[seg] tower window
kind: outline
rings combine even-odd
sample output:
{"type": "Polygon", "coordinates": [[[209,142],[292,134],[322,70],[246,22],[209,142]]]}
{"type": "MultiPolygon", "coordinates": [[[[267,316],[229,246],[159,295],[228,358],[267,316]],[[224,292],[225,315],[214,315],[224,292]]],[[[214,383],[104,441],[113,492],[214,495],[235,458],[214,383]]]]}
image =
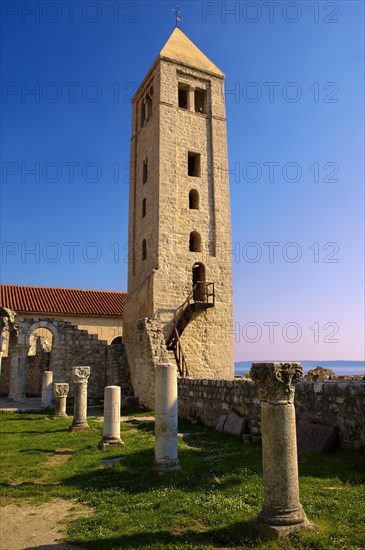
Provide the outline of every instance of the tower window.
{"type": "Polygon", "coordinates": [[[147,93],[146,100],[146,120],[148,120],[151,118],[152,114],[152,100],[150,95],[148,94],[147,93]]]}
{"type": "Polygon", "coordinates": [[[196,88],[194,92],[195,112],[200,113],[206,113],[206,91],[202,89],[196,88]]]}
{"type": "Polygon", "coordinates": [[[201,252],[201,237],[199,233],[195,231],[194,231],[190,233],[189,244],[189,251],[194,252],[201,252]]]}
{"type": "Polygon", "coordinates": [[[140,122],[141,128],[144,126],[146,115],[146,108],[145,101],[143,101],[141,105],[141,118],[140,122]]]}
{"type": "Polygon", "coordinates": [[[148,177],[148,159],[146,158],[143,162],[143,183],[144,185],[147,181],[148,177]]]}
{"type": "Polygon", "coordinates": [[[199,194],[197,190],[195,189],[191,189],[189,193],[189,209],[195,209],[199,210],[199,194]]]}
{"type": "Polygon", "coordinates": [[[191,152],[188,152],[188,176],[196,177],[200,177],[200,154],[191,152]]]}
{"type": "Polygon", "coordinates": [[[146,215],[146,198],[144,198],[142,204],[142,217],[143,219],[146,215]]]}
{"type": "Polygon", "coordinates": [[[180,108],[187,110],[188,108],[188,93],[189,89],[186,85],[179,83],[178,86],[178,104],[180,108]]]}
{"type": "Polygon", "coordinates": [[[147,240],[143,239],[142,244],[142,259],[143,261],[146,260],[147,256],[147,248],[146,241],[147,240]]]}

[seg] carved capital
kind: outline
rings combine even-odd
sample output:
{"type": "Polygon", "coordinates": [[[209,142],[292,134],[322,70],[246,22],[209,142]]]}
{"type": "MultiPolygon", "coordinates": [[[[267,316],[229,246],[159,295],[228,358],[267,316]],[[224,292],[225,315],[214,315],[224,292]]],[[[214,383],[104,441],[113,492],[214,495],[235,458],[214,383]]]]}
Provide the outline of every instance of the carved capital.
{"type": "Polygon", "coordinates": [[[88,366],[76,366],[72,368],[73,374],[73,382],[76,383],[82,383],[87,384],[90,373],[90,367],[88,366]]]}
{"type": "Polygon", "coordinates": [[[68,395],[69,389],[69,384],[67,383],[54,383],[53,386],[53,393],[55,398],[58,397],[64,397],[68,395]]]}
{"type": "Polygon", "coordinates": [[[260,400],[273,403],[292,403],[294,399],[295,384],[301,381],[303,374],[301,363],[281,363],[253,363],[250,372],[251,378],[258,384],[259,388],[260,400]]]}

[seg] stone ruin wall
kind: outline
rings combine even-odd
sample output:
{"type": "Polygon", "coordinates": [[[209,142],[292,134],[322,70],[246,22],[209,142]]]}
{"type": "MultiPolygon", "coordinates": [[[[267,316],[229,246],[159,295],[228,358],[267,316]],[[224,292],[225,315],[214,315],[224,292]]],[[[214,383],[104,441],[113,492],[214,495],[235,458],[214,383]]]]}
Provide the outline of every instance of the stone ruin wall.
{"type": "MultiPolygon", "coordinates": [[[[127,360],[124,345],[109,345],[106,341],[98,339],[97,335],[89,333],[85,330],[81,330],[72,324],[57,318],[34,318],[19,322],[25,322],[24,329],[29,330],[33,324],[41,322],[45,328],[53,330],[57,335],[57,339],[54,339],[50,355],[50,368],[53,372],[53,382],[65,382],[70,384],[70,396],[73,392],[72,366],[91,366],[88,387],[88,394],[91,399],[103,398],[104,386],[111,384],[120,385],[126,393],[132,394],[127,360]]],[[[29,355],[26,360],[27,378],[26,392],[29,396],[40,395],[42,373],[37,371],[36,356],[29,355]]],[[[0,396],[7,396],[9,391],[11,357],[2,357],[0,385],[0,396]]]]}
{"type": "MultiPolygon", "coordinates": [[[[295,402],[297,423],[310,422],[332,426],[336,428],[340,446],[356,449],[365,449],[365,382],[302,382],[296,385],[295,402]]],[[[214,427],[220,415],[230,412],[234,412],[249,419],[248,430],[251,434],[260,434],[261,430],[260,415],[260,401],[255,383],[250,380],[241,379],[229,380],[195,379],[186,378],[178,380],[179,410],[179,416],[188,419],[198,419],[208,426],[214,427]]]]}

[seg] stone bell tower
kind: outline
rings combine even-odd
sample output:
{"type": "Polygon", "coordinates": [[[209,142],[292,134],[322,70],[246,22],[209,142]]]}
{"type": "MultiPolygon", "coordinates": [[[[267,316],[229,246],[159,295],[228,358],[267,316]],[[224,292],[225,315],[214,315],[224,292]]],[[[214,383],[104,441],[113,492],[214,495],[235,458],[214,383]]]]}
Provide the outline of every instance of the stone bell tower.
{"type": "Polygon", "coordinates": [[[143,404],[153,404],[154,364],[162,359],[176,364],[180,376],[200,378],[232,378],[234,373],[233,347],[231,235],[224,91],[224,74],[176,27],[133,98],[129,216],[128,293],[124,317],[124,339],[135,393],[143,404]]]}

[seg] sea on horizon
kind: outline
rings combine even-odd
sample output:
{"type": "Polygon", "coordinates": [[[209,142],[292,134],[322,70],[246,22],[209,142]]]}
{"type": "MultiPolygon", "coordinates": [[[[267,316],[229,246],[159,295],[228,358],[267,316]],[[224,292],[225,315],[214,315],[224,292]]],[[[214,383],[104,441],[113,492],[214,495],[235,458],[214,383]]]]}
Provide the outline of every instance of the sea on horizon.
{"type": "MultiPolygon", "coordinates": [[[[305,374],[311,369],[313,369],[319,366],[332,369],[337,375],[365,375],[365,361],[348,361],[344,360],[328,361],[316,361],[302,360],[301,363],[305,374]]],[[[242,361],[240,362],[235,362],[235,375],[238,376],[248,373],[252,365],[252,361],[242,361]]]]}

